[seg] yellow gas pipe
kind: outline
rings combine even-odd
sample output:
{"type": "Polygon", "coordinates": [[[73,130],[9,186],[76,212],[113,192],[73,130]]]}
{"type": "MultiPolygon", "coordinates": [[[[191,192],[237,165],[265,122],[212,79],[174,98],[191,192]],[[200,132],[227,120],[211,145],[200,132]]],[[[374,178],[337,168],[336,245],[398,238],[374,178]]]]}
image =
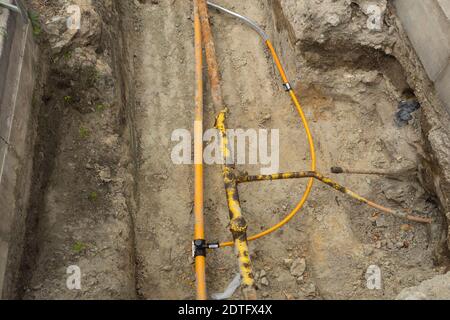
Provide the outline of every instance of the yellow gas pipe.
{"type": "MultiPolygon", "coordinates": [[[[195,110],[194,133],[194,177],[195,181],[194,198],[194,214],[195,218],[194,235],[194,246],[198,241],[198,245],[202,246],[205,242],[203,203],[204,180],[203,179],[203,67],[202,44],[201,25],[198,10],[197,1],[194,1],[194,7],[195,55],[195,79],[196,83],[195,94],[195,110]]],[[[206,264],[205,249],[194,250],[195,260],[195,270],[196,276],[197,300],[207,300],[206,279],[206,264]]]]}

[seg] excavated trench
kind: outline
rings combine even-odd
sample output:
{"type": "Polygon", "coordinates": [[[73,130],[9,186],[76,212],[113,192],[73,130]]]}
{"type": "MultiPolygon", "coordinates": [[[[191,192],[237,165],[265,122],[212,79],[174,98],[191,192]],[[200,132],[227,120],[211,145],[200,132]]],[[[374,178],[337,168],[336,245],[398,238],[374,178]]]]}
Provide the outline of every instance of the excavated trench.
{"type": "MultiPolygon", "coordinates": [[[[41,17],[44,33],[39,40],[44,56],[48,56],[36,94],[35,107],[40,109],[34,160],[34,172],[26,239],[15,295],[25,299],[61,298],[194,299],[195,279],[190,255],[193,224],[193,175],[191,166],[174,164],[170,158],[174,142],[170,140],[174,130],[193,127],[194,67],[192,7],[190,1],[112,1],[83,6],[84,27],[60,48],[54,45],[66,35],[55,31],[51,17],[64,11],[37,0],[28,2],[41,17]],[[66,271],[70,265],[79,266],[82,273],[82,290],[67,290],[66,271]]],[[[250,245],[260,299],[391,299],[404,289],[442,272],[446,262],[445,224],[437,197],[421,183],[422,154],[424,147],[419,109],[407,126],[399,128],[394,120],[399,102],[405,99],[417,99],[404,61],[387,48],[400,37],[392,10],[388,7],[382,32],[353,37],[351,31],[367,19],[358,5],[344,6],[340,25],[314,25],[325,12],[326,4],[309,4],[308,11],[293,21],[290,1],[241,1],[223,0],[219,3],[254,19],[269,33],[285,64],[310,122],[317,149],[319,170],[330,176],[330,167],[338,165],[350,169],[395,170],[407,173],[400,176],[353,175],[333,176],[337,181],[368,198],[395,209],[412,207],[428,213],[435,221],[431,227],[408,223],[390,216],[384,216],[317,183],[305,208],[284,228],[250,245]],[[365,274],[371,264],[382,270],[383,284],[381,290],[368,290],[365,274]]],[[[211,11],[225,101],[230,109],[229,128],[280,129],[280,171],[308,170],[309,156],[300,120],[279,82],[275,67],[258,36],[234,19],[211,11]]],[[[241,186],[240,195],[251,235],[280,221],[298,201],[306,185],[304,181],[284,181],[241,186]]],[[[229,240],[228,215],[219,165],[206,166],[205,213],[208,240],[229,240]]],[[[226,248],[208,254],[207,276],[209,293],[222,292],[238,270],[232,249],[226,248]]],[[[216,114],[207,93],[205,108],[205,129],[213,128],[216,114]]],[[[260,166],[246,165],[238,169],[258,174],[260,166]]]]}

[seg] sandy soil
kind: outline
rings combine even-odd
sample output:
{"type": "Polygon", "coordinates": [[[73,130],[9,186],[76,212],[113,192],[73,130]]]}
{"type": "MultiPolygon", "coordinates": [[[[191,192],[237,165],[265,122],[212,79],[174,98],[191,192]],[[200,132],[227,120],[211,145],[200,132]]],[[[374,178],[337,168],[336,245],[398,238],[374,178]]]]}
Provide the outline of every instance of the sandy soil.
{"type": "MultiPolygon", "coordinates": [[[[192,63],[192,19],[189,5],[181,0],[142,5],[139,14],[142,26],[137,56],[139,110],[143,116],[139,117],[142,157],[139,180],[140,190],[140,208],[137,214],[137,247],[142,276],[139,280],[141,296],[148,298],[191,298],[194,281],[188,259],[190,232],[192,224],[192,168],[174,165],[169,161],[172,142],[168,139],[174,129],[192,127],[192,63]]],[[[412,225],[413,232],[401,232],[402,222],[389,217],[377,227],[373,218],[374,211],[351,202],[324,186],[317,185],[304,211],[284,229],[251,245],[257,276],[262,270],[270,285],[259,284],[262,297],[282,299],[289,298],[394,298],[400,287],[414,283],[433,274],[432,254],[424,226],[412,225]],[[381,266],[387,277],[384,290],[377,292],[367,290],[364,274],[370,264],[381,266]],[[307,271],[303,279],[295,279],[290,273],[287,264],[299,257],[306,257],[307,271]],[[408,248],[398,245],[408,240],[408,248]]],[[[319,154],[319,170],[328,173],[331,166],[336,164],[356,168],[413,168],[417,165],[416,145],[421,143],[418,122],[401,130],[392,121],[398,102],[409,91],[400,65],[392,58],[380,56],[381,62],[367,65],[370,56],[361,61],[330,59],[322,66],[320,58],[330,54],[319,49],[299,57],[303,63],[297,89],[311,123],[319,154]]],[[[213,26],[222,75],[225,100],[231,111],[229,123],[231,128],[280,128],[281,146],[281,171],[307,169],[308,156],[302,127],[288,97],[282,90],[273,66],[258,36],[246,27],[228,17],[213,14],[213,26]]],[[[245,214],[252,234],[275,223],[293,207],[304,189],[304,182],[292,181],[243,186],[241,192],[245,214]]],[[[341,182],[370,198],[395,207],[412,205],[433,210],[433,205],[427,202],[428,197],[415,180],[395,181],[383,178],[359,176],[336,178],[341,182]]],[[[209,239],[227,239],[227,210],[225,205],[219,167],[211,166],[206,170],[206,215],[209,239]]],[[[236,265],[230,248],[209,255],[208,277],[210,292],[223,290],[236,271],[236,265]]],[[[222,1],[224,5],[243,13],[260,23],[279,40],[273,8],[263,1],[251,4],[222,1]]],[[[294,47],[284,44],[283,54],[289,66],[296,65],[298,56],[294,47]]],[[[213,127],[216,112],[207,103],[205,128],[213,127]]],[[[259,167],[249,166],[241,169],[257,174],[259,167]]],[[[291,77],[296,78],[295,69],[291,68],[291,77]]]]}

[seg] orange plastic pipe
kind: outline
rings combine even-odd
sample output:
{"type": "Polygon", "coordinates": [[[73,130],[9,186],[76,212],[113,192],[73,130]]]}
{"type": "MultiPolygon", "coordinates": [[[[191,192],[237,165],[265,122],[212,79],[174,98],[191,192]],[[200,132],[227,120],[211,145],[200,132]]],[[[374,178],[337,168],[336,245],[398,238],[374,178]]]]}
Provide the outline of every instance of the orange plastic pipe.
{"type": "MultiPolygon", "coordinates": [[[[203,166],[203,68],[202,45],[201,23],[198,11],[197,0],[194,0],[194,22],[195,38],[194,42],[195,52],[195,79],[196,83],[195,96],[195,110],[194,133],[194,178],[195,182],[194,193],[194,214],[195,218],[194,233],[194,240],[205,240],[203,204],[204,204],[203,193],[204,189],[203,166]]],[[[206,256],[195,256],[195,263],[196,282],[197,292],[197,300],[207,300],[206,279],[206,256]]]]}
{"type": "MultiPolygon", "coordinates": [[[[272,227],[258,234],[248,237],[248,241],[254,241],[274,232],[281,228],[294,218],[304,205],[310,195],[314,182],[314,178],[310,178],[308,182],[306,189],[302,197],[294,209],[281,221],[272,227]]],[[[311,158],[311,171],[316,171],[316,159],[315,148],[311,132],[309,127],[308,122],[300,103],[294,91],[290,88],[289,92],[291,99],[296,107],[298,113],[303,124],[309,145],[311,158]]],[[[286,73],[274,48],[272,44],[268,39],[265,42],[275,63],[284,84],[288,84],[289,82],[286,73]]],[[[233,242],[220,243],[220,247],[233,246],[233,242]]]]}

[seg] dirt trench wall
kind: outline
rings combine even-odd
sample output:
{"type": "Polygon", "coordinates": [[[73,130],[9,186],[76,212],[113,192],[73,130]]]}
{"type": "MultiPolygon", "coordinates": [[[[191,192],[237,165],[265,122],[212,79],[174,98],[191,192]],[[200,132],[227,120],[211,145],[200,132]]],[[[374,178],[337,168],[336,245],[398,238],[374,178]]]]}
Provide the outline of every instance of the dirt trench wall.
{"type": "Polygon", "coordinates": [[[0,84],[0,298],[8,298],[15,278],[14,273],[20,263],[20,252],[22,247],[25,224],[26,211],[30,187],[32,157],[30,156],[34,142],[36,111],[32,109],[33,92],[37,76],[38,51],[33,40],[31,26],[24,23],[19,15],[2,8],[0,12],[0,71],[1,75],[0,84]]]}
{"type": "MultiPolygon", "coordinates": [[[[437,194],[449,222],[450,218],[450,132],[449,122],[450,118],[450,99],[449,95],[450,77],[450,39],[449,35],[450,25],[450,2],[446,0],[429,1],[424,8],[424,2],[415,2],[412,6],[408,1],[396,0],[395,5],[402,24],[401,28],[402,42],[409,44],[409,38],[418,55],[412,54],[406,56],[410,62],[408,67],[411,74],[411,80],[417,88],[422,99],[426,101],[425,105],[426,109],[422,116],[423,131],[426,144],[425,155],[423,161],[422,176],[425,184],[437,194]],[[417,26],[424,26],[418,30],[417,26]]],[[[448,244],[450,248],[450,238],[448,244]]]]}
{"type": "Polygon", "coordinates": [[[324,1],[319,5],[316,1],[274,0],[275,15],[284,22],[277,22],[278,29],[284,29],[289,36],[289,42],[295,44],[297,55],[297,74],[301,82],[302,76],[302,68],[306,63],[321,68],[326,68],[331,65],[345,67],[353,66],[369,69],[376,64],[391,78],[392,82],[407,94],[414,92],[422,106],[420,114],[422,134],[425,142],[417,151],[421,159],[419,167],[419,177],[427,190],[438,197],[443,213],[450,212],[450,147],[449,116],[425,70],[407,36],[391,2],[381,0],[377,1],[359,0],[324,1]],[[373,5],[381,12],[380,29],[369,28],[374,17],[373,5]]]}
{"type": "Polygon", "coordinates": [[[449,94],[450,81],[450,0],[444,0],[418,1],[394,0],[394,4],[397,10],[397,13],[409,38],[417,53],[430,79],[434,84],[440,97],[446,106],[447,111],[450,113],[450,92],[449,94]]]}
{"type": "Polygon", "coordinates": [[[133,109],[133,103],[130,97],[130,63],[121,29],[128,21],[121,11],[123,1],[60,1],[54,4],[38,0],[31,0],[27,2],[36,16],[35,23],[39,28],[35,36],[47,59],[40,63],[48,69],[42,74],[43,80],[41,90],[36,93],[33,107],[39,111],[36,146],[34,152],[31,202],[27,214],[26,242],[23,251],[20,272],[16,272],[16,280],[12,297],[31,299],[65,298],[130,299],[135,298],[135,274],[133,213],[133,180],[132,176],[134,141],[129,119],[133,109]],[[80,268],[83,288],[79,291],[70,289],[66,286],[67,268],[74,265],[80,268]],[[79,6],[81,16],[79,29],[69,28],[67,22],[74,12],[70,5],[79,6]]]}

